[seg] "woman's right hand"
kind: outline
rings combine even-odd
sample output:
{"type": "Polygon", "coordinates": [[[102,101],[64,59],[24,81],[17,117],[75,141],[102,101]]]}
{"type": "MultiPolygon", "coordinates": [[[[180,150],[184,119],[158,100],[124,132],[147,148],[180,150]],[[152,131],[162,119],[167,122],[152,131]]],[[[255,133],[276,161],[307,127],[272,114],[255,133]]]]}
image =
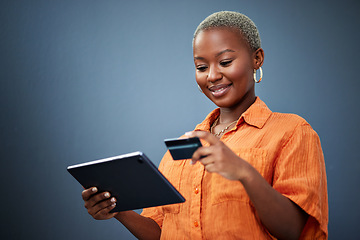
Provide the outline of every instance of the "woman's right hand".
{"type": "Polygon", "coordinates": [[[111,196],[109,192],[103,192],[99,193],[97,187],[93,187],[83,190],[82,195],[85,204],[85,208],[89,211],[88,212],[94,219],[101,220],[109,219],[114,217],[124,225],[136,238],[141,239],[160,239],[161,229],[155,221],[150,218],[142,216],[134,211],[124,211],[113,213],[109,213],[116,205],[116,199],[111,196]]]}
{"type": "Polygon", "coordinates": [[[106,192],[98,193],[98,189],[95,187],[90,187],[92,188],[85,189],[82,193],[82,199],[83,197],[85,207],[88,211],[88,212],[94,219],[99,220],[104,220],[112,218],[118,214],[117,212],[113,213],[109,213],[116,205],[116,201],[115,197],[111,197],[110,193],[106,192]]]}

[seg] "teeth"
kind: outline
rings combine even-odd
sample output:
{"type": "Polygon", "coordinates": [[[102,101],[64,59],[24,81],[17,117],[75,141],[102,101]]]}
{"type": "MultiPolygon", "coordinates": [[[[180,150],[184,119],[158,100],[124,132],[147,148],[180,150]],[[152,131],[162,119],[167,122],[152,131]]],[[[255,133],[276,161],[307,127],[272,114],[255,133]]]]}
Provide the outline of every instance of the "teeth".
{"type": "Polygon", "coordinates": [[[218,92],[219,92],[225,89],[226,88],[222,88],[214,91],[215,93],[218,92]]]}

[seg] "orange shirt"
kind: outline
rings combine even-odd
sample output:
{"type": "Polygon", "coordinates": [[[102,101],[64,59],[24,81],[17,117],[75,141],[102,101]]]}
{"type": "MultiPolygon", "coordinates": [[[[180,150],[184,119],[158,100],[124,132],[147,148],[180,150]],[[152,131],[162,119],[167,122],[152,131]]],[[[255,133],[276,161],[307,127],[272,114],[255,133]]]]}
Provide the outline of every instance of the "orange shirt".
{"type": "MultiPolygon", "coordinates": [[[[221,137],[222,141],[237,154],[257,169],[273,188],[290,199],[310,215],[302,234],[301,239],[327,239],[328,209],[327,186],[324,159],[318,135],[305,120],[296,115],[271,112],[265,104],[257,97],[256,101],[242,114],[235,127],[221,137]]],[[[202,164],[189,165],[190,160],[173,161],[168,151],[159,165],[159,169],[187,200],[183,203],[143,209],[142,215],[151,218],[157,222],[162,229],[161,239],[256,239],[273,239],[262,224],[249,198],[240,181],[227,180],[218,174],[205,171],[202,164]]],[[[209,131],[212,124],[219,114],[219,109],[214,109],[202,123],[196,126],[195,130],[209,131]]]]}

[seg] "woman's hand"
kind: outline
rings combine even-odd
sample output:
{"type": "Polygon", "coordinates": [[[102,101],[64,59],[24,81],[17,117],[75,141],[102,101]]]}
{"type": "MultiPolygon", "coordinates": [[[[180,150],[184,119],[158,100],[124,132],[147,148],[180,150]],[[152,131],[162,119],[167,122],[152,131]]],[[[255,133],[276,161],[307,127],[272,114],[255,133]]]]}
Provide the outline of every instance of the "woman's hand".
{"type": "Polygon", "coordinates": [[[136,238],[141,239],[160,239],[161,231],[160,227],[155,221],[150,218],[144,217],[133,211],[125,211],[113,213],[109,213],[116,205],[116,199],[111,196],[109,192],[98,193],[98,189],[96,187],[92,187],[87,189],[82,192],[82,197],[85,203],[85,208],[87,208],[88,212],[94,219],[98,220],[102,220],[109,219],[114,217],[124,225],[136,238]]]}
{"type": "Polygon", "coordinates": [[[240,180],[240,181],[246,177],[248,168],[251,168],[251,165],[244,160],[238,156],[228,147],[221,141],[210,133],[202,131],[194,131],[185,134],[189,137],[198,137],[204,140],[211,145],[207,147],[202,147],[195,151],[192,158],[192,164],[195,164],[197,161],[203,164],[205,168],[208,172],[217,173],[230,180],[240,180]]]}
{"type": "Polygon", "coordinates": [[[199,131],[196,131],[185,134],[190,137],[198,137],[209,143],[210,147],[202,147],[195,151],[192,159],[193,163],[198,161],[202,163],[207,171],[211,172],[215,172],[230,180],[240,180],[244,187],[262,222],[272,235],[280,239],[298,239],[307,220],[308,214],[290,200],[277,191],[264,179],[260,173],[247,162],[239,157],[233,152],[222,142],[214,136],[207,132],[199,131]]]}
{"type": "Polygon", "coordinates": [[[119,213],[109,213],[116,205],[116,200],[113,196],[112,198],[109,192],[106,192],[98,193],[98,189],[96,187],[92,187],[87,189],[82,192],[82,197],[85,203],[85,207],[88,211],[88,212],[94,219],[99,220],[103,220],[112,218],[118,214],[119,213]]]}

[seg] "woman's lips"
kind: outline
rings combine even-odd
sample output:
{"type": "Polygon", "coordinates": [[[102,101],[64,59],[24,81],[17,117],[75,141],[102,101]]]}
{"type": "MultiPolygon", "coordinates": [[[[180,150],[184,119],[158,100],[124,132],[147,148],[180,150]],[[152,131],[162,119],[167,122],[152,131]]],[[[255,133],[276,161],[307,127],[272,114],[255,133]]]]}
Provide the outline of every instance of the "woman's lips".
{"type": "Polygon", "coordinates": [[[208,88],[214,97],[221,97],[225,95],[230,89],[230,86],[233,84],[221,84],[219,85],[213,86],[208,88]]]}

